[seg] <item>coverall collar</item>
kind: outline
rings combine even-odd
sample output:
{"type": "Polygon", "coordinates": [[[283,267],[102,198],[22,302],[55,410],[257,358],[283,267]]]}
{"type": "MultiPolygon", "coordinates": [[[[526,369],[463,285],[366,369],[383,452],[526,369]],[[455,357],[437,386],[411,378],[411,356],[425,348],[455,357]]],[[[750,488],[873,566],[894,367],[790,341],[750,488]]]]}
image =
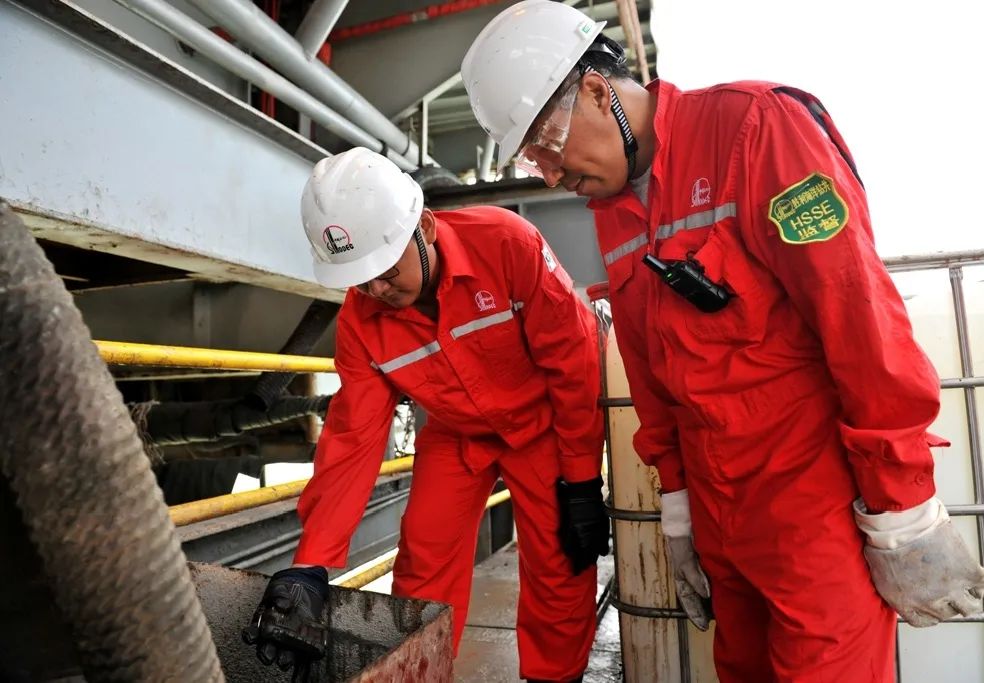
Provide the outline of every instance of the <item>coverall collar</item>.
{"type": "MultiPolygon", "coordinates": [[[[650,174],[658,177],[663,166],[669,136],[678,99],[681,92],[677,87],[666,81],[657,79],[646,85],[646,89],[657,97],[656,113],[653,120],[654,140],[654,150],[650,168],[650,174]]],[[[648,218],[648,212],[632,191],[631,182],[627,182],[619,193],[608,198],[588,200],[587,208],[597,211],[611,208],[617,205],[623,205],[628,200],[634,200],[633,209],[637,203],[641,217],[648,218]]]]}
{"type": "Polygon", "coordinates": [[[439,217],[439,213],[434,213],[438,224],[436,247],[441,260],[442,275],[438,291],[439,296],[451,287],[452,281],[459,278],[473,278],[477,277],[471,258],[455,230],[445,221],[439,217]]]}
{"type": "MultiPolygon", "coordinates": [[[[455,279],[477,277],[470,257],[453,227],[440,217],[440,212],[433,213],[437,224],[437,237],[434,244],[440,260],[440,281],[436,290],[439,303],[455,279]]],[[[424,317],[412,306],[402,309],[396,309],[380,301],[370,299],[366,305],[366,318],[378,315],[415,320],[424,317]]]]}

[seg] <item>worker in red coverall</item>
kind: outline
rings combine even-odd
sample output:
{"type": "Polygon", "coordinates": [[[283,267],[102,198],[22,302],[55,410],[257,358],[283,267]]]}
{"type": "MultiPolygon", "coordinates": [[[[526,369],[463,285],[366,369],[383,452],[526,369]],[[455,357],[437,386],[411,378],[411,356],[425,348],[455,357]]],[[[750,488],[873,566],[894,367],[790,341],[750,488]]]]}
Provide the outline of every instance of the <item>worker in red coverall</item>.
{"type": "Polygon", "coordinates": [[[715,661],[722,682],[810,681],[892,682],[896,611],[916,627],[981,611],[984,572],[954,529],[935,491],[930,446],[944,444],[926,432],[939,410],[939,378],[914,339],[903,303],[875,251],[865,195],[850,153],[821,103],[805,92],[768,83],[741,82],[686,93],[661,80],[643,87],[630,78],[622,48],[600,34],[604,25],[563,3],[527,0],[502,11],[478,36],[464,59],[461,72],[477,119],[500,145],[500,168],[516,154],[518,166],[591,199],[620,347],[641,425],[634,443],[644,461],[659,468],[663,519],[679,602],[696,626],[707,629],[709,616],[702,599],[710,595],[716,620],[715,661]]]}
{"type": "Polygon", "coordinates": [[[420,187],[386,158],[359,147],[317,163],[303,194],[301,214],[314,253],[316,277],[326,287],[351,287],[338,317],[335,361],[342,385],[331,404],[315,458],[315,475],[304,490],[297,508],[304,527],[293,568],[275,574],[246,636],[264,662],[288,668],[306,653],[303,633],[275,631],[293,611],[309,622],[319,618],[329,583],[325,567],[345,567],[350,542],[375,484],[398,399],[406,394],[427,411],[427,423],[417,438],[413,478],[393,573],[393,594],[451,603],[456,650],[465,625],[479,524],[496,480],[501,476],[511,493],[518,536],[520,583],[517,630],[521,677],[539,681],[578,681],[585,669],[595,630],[596,560],[608,552],[609,525],[602,499],[600,474],[603,428],[597,401],[600,382],[595,320],[573,290],[573,282],[536,229],[515,213],[490,206],[435,213],[425,208],[420,187]]]}

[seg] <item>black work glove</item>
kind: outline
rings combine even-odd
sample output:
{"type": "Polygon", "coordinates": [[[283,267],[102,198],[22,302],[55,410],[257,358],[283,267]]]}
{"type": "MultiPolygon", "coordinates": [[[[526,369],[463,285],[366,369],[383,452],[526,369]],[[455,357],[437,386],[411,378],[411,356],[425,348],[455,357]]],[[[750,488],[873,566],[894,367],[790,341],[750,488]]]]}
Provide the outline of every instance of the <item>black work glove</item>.
{"type": "Polygon", "coordinates": [[[610,524],[604,505],[602,494],[602,479],[599,477],[590,481],[570,483],[558,479],[556,486],[560,509],[560,528],[559,532],[561,547],[572,563],[574,573],[578,574],[597,562],[598,557],[608,555],[609,549],[610,524]]]}
{"type": "Polygon", "coordinates": [[[328,628],[320,622],[323,609],[329,590],[328,573],[322,566],[283,569],[272,576],[249,625],[241,632],[246,644],[255,645],[257,656],[264,665],[276,663],[284,672],[294,667],[293,680],[307,680],[311,663],[324,657],[327,649],[328,628]]]}

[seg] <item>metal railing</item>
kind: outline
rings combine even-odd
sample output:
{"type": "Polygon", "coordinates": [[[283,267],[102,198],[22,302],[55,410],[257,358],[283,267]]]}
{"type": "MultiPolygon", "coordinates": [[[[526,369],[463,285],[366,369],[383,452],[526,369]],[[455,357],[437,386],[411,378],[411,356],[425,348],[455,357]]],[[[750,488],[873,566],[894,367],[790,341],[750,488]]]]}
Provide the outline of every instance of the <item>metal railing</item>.
{"type": "MultiPolygon", "coordinates": [[[[107,365],[130,365],[163,367],[302,372],[335,372],[334,359],[269,353],[234,351],[221,349],[169,346],[97,340],[95,344],[107,365]]],[[[311,479],[303,479],[287,483],[236,493],[217,496],[169,507],[169,512],[174,526],[183,526],[298,497],[311,479]]],[[[360,588],[391,570],[397,552],[393,550],[337,578],[332,583],[345,587],[360,588]]],[[[382,462],[379,477],[413,471],[414,455],[382,462]]],[[[492,494],[488,499],[485,507],[486,511],[511,499],[510,491],[506,490],[492,494]]]]}
{"type": "Polygon", "coordinates": [[[885,259],[886,268],[892,273],[948,269],[961,367],[961,377],[941,379],[941,389],[962,389],[964,393],[965,414],[968,431],[974,498],[973,504],[948,506],[948,511],[954,515],[973,515],[977,517],[978,549],[979,560],[984,561],[984,464],[975,388],[984,385],[984,377],[978,377],[974,375],[965,296],[963,284],[963,267],[984,264],[984,251],[964,251],[958,252],[913,256],[905,256],[885,259]]]}
{"type": "MultiPolygon", "coordinates": [[[[253,490],[217,496],[169,507],[171,519],[175,526],[182,526],[207,520],[281,501],[299,496],[310,479],[304,479],[277,485],[264,487],[253,490]]],[[[380,467],[379,476],[383,476],[412,471],[414,456],[409,456],[383,462],[380,467]]]]}
{"type": "MultiPolygon", "coordinates": [[[[393,549],[337,577],[330,582],[334,585],[349,588],[361,588],[392,571],[397,554],[397,549],[393,549]]],[[[484,509],[488,510],[511,499],[511,494],[507,489],[490,495],[484,509]]]]}
{"type": "Polygon", "coordinates": [[[230,370],[253,370],[278,372],[331,373],[335,372],[334,358],[327,358],[204,348],[158,345],[96,340],[95,343],[103,360],[109,365],[147,366],[177,368],[200,368],[230,370]]]}
{"type": "MultiPolygon", "coordinates": [[[[976,386],[984,386],[984,377],[974,376],[965,294],[963,283],[963,267],[984,264],[984,251],[966,251],[941,254],[902,257],[884,260],[889,271],[893,273],[948,269],[959,351],[961,368],[961,377],[942,379],[941,384],[943,390],[961,389],[964,393],[965,418],[968,432],[974,502],[968,505],[951,505],[946,508],[951,515],[976,516],[978,559],[984,561],[984,467],[982,463],[981,438],[976,399],[976,386]]],[[[896,626],[896,680],[901,682],[903,678],[898,629],[896,626]]],[[[984,615],[948,619],[946,623],[984,623],[984,615]]]]}

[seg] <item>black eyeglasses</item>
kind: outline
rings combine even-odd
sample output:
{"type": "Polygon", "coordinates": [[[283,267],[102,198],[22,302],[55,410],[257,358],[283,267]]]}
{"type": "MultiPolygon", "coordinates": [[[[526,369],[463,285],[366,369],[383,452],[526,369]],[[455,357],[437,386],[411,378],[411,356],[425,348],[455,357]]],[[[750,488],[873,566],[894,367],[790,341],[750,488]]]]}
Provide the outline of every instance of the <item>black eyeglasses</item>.
{"type": "Polygon", "coordinates": [[[383,281],[388,283],[393,279],[400,275],[399,269],[395,266],[393,266],[382,274],[368,281],[358,285],[356,285],[356,289],[364,293],[368,293],[369,285],[374,281],[383,281]]]}

